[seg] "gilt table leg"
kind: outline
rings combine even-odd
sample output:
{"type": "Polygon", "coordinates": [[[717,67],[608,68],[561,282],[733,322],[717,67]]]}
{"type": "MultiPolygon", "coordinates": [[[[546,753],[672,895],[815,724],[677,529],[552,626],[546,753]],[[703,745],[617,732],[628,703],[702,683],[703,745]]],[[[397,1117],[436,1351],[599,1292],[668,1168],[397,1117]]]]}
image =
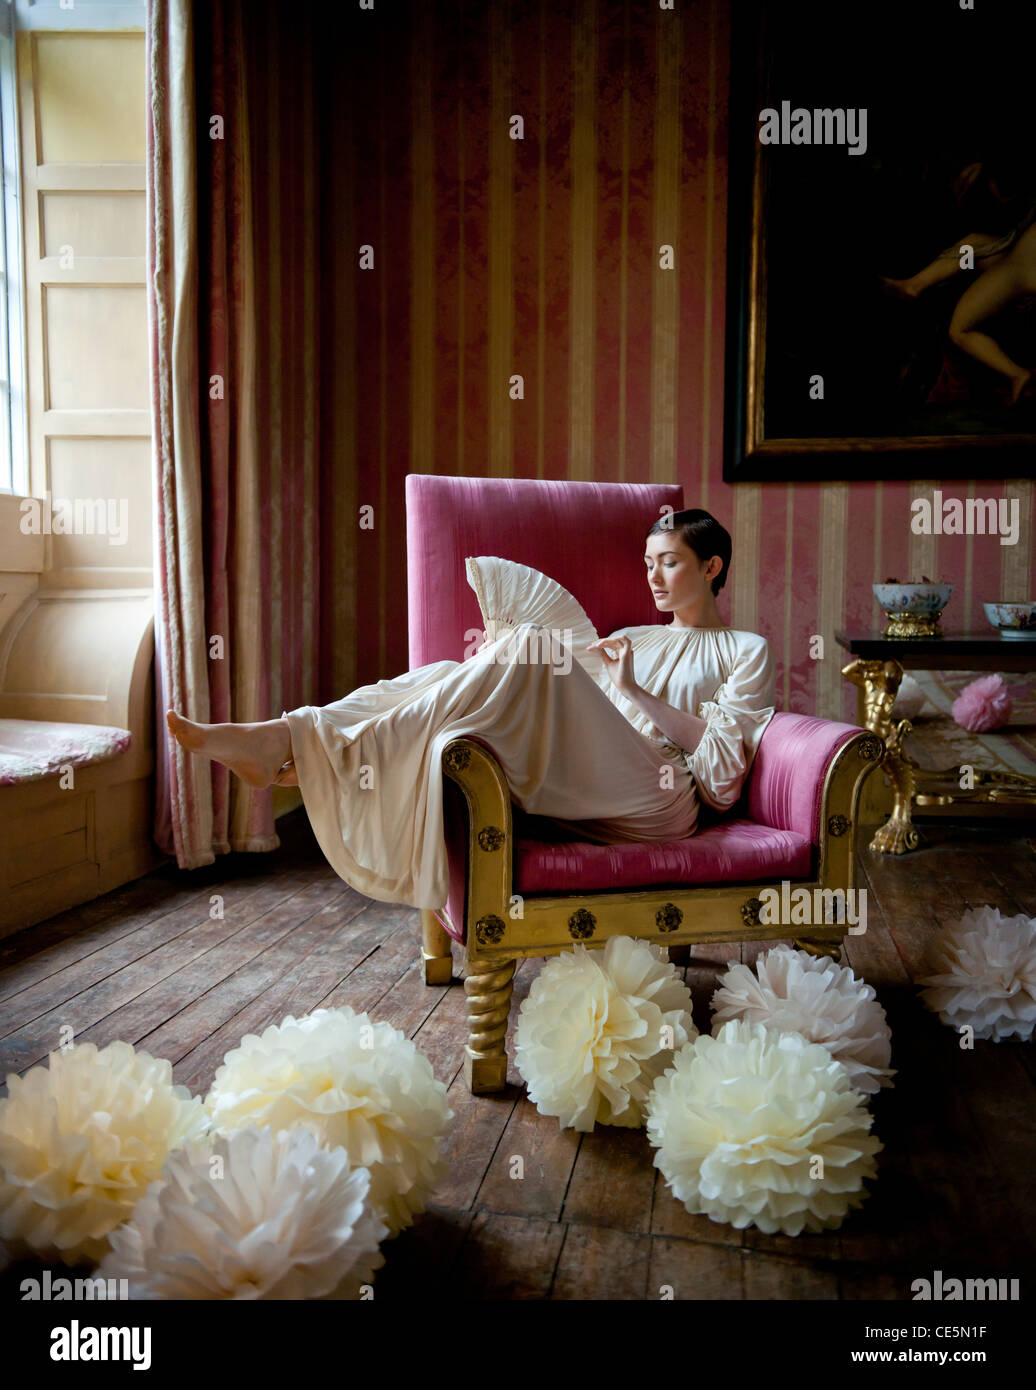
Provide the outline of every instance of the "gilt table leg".
{"type": "Polygon", "coordinates": [[[452,978],[452,968],[451,937],[441,925],[433,911],[421,910],[422,952],[425,985],[449,985],[452,978]]]}
{"type": "Polygon", "coordinates": [[[464,1064],[465,1076],[472,1094],[483,1094],[504,1089],[506,1083],[507,1061],[505,1044],[515,968],[515,959],[501,961],[490,958],[470,963],[464,985],[467,1001],[469,1035],[464,1064]]]}
{"type": "Polygon", "coordinates": [[[877,829],[868,848],[878,852],[900,854],[919,846],[919,834],[913,824],[911,810],[916,787],[915,764],[903,750],[903,741],[911,727],[908,720],[892,721],[892,708],[903,677],[903,669],[899,661],[857,658],[842,669],[842,674],[858,687],[858,722],[885,741],[885,753],[879,767],[890,779],[894,795],[893,811],[888,820],[877,829]]]}
{"type": "Polygon", "coordinates": [[[918,847],[920,836],[912,821],[912,806],[916,788],[915,766],[903,751],[903,740],[911,727],[908,720],[900,720],[890,734],[885,734],[886,753],[880,767],[890,778],[894,797],[892,813],[884,824],[878,827],[870,842],[869,849],[883,853],[901,854],[918,847]]]}
{"type": "Polygon", "coordinates": [[[894,801],[893,811],[886,822],[877,828],[869,844],[869,849],[884,853],[899,854],[918,848],[919,834],[912,821],[911,808],[915,787],[914,771],[893,753],[887,756],[882,766],[892,782],[894,801]]]}

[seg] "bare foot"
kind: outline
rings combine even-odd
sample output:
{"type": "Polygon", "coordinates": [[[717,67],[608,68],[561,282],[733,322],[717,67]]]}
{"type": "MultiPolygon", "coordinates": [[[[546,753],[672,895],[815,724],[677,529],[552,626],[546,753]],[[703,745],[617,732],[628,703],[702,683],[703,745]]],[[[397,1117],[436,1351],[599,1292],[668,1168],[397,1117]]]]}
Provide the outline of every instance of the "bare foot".
{"type": "Polygon", "coordinates": [[[266,788],[272,784],[291,755],[290,735],[286,721],[280,720],[241,724],[225,723],[211,725],[196,723],[169,709],[166,716],[168,729],[185,750],[211,758],[225,766],[248,784],[257,788],[266,788]]]}
{"type": "Polygon", "coordinates": [[[919,292],[913,286],[910,280],[899,280],[881,276],[883,286],[886,292],[894,297],[909,300],[916,300],[919,292]]]}
{"type": "Polygon", "coordinates": [[[1033,380],[1033,374],[1032,370],[1026,370],[1011,379],[1011,387],[1008,400],[1009,405],[1015,405],[1033,380]]]}

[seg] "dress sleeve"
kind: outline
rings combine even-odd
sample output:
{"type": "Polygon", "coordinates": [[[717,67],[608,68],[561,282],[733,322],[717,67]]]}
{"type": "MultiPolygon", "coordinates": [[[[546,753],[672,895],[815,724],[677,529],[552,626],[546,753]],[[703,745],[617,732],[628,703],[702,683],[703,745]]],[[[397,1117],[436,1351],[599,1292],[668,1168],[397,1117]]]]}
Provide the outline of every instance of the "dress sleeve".
{"type": "Polygon", "coordinates": [[[766,639],[759,637],[741,648],[729,675],[711,700],[703,702],[695,712],[707,721],[708,727],[694,752],[685,756],[687,765],[694,776],[701,799],[718,811],[725,811],[737,801],[764,730],[775,711],[776,691],[775,671],[766,639]]]}

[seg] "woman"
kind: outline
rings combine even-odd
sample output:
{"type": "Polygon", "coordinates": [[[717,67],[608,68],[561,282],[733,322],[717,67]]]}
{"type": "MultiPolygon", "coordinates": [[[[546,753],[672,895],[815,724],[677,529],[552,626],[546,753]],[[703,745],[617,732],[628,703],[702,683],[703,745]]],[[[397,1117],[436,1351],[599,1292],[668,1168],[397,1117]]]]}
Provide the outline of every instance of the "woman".
{"type": "Polygon", "coordinates": [[[358,690],[326,708],[302,707],[266,723],[202,725],[168,711],[168,728],[185,749],[221,762],[253,786],[298,784],[315,834],[335,872],[358,890],[377,899],[439,910],[447,898],[448,874],[442,818],[442,750],[454,738],[472,734],[488,744],[501,764],[513,798],[526,812],[561,822],[580,838],[604,843],[682,839],[696,829],[700,800],[722,811],[736,801],[765,726],[774,712],[775,678],[765,638],[724,627],[714,599],[727,579],[731,536],[708,512],[693,508],[655,522],[646,539],[646,576],[659,612],[673,614],[670,624],[627,628],[600,640],[577,602],[560,586],[534,570],[489,556],[468,561],[469,577],[493,635],[466,662],[441,661],[358,690]],[[550,614],[552,635],[562,632],[574,658],[563,668],[544,659],[538,619],[550,614]]]}

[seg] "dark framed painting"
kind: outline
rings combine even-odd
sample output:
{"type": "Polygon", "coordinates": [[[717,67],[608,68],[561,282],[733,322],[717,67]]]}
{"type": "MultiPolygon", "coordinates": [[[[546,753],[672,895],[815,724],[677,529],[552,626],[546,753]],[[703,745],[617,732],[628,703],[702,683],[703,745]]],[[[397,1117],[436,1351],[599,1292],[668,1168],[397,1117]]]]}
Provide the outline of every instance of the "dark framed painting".
{"type": "Polygon", "coordinates": [[[1032,55],[1018,28],[1021,7],[1006,0],[978,0],[970,10],[956,0],[904,0],[895,6],[833,6],[830,0],[736,0],[732,30],[729,144],[725,481],[1033,476],[1036,472],[1036,139],[1032,138],[1032,55]]]}

